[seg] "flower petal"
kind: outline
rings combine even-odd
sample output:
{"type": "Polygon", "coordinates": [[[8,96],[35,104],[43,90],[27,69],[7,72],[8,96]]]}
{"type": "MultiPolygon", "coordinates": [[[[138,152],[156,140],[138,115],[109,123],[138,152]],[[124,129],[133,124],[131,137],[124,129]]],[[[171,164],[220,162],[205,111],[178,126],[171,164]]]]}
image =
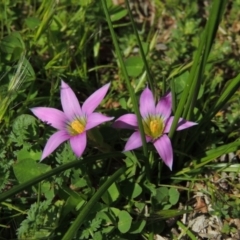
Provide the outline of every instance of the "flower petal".
{"type": "Polygon", "coordinates": [[[115,118],[113,117],[108,117],[102,114],[94,112],[95,113],[93,113],[88,116],[87,123],[85,129],[86,130],[88,130],[92,128],[97,126],[98,125],[107,121],[109,121],[115,118]]]}
{"type": "Polygon", "coordinates": [[[59,130],[61,130],[65,128],[65,125],[67,121],[67,119],[64,113],[61,111],[57,109],[45,107],[36,107],[30,109],[36,117],[38,117],[41,121],[45,122],[55,128],[59,130]]]}
{"type": "Polygon", "coordinates": [[[151,115],[155,114],[155,103],[153,95],[149,88],[147,87],[142,93],[140,97],[140,112],[143,118],[148,117],[146,116],[151,115]]]}
{"type": "Polygon", "coordinates": [[[68,119],[68,120],[72,120],[74,117],[78,116],[82,116],[82,113],[80,105],[78,100],[75,94],[68,84],[67,84],[63,81],[62,80],[61,89],[61,102],[63,110],[66,115],[68,119]]]}
{"type": "MultiPolygon", "coordinates": [[[[175,130],[179,130],[177,131],[181,130],[191,127],[198,124],[198,123],[193,122],[185,120],[186,119],[180,118],[178,122],[177,129],[175,130]]],[[[173,115],[172,117],[170,117],[167,121],[165,126],[164,133],[168,133],[170,130],[174,117],[173,115]]]]}
{"type": "Polygon", "coordinates": [[[162,97],[159,101],[156,107],[156,114],[159,114],[165,119],[169,118],[172,110],[172,95],[170,91],[169,93],[162,97]]]}
{"type": "MultiPolygon", "coordinates": [[[[136,131],[138,132],[135,132],[131,135],[126,144],[124,148],[124,151],[129,151],[142,146],[142,142],[140,132],[136,131]]],[[[146,136],[146,140],[148,143],[151,139],[150,137],[146,136]]]]}
{"type": "Polygon", "coordinates": [[[137,118],[135,114],[125,114],[120,117],[114,122],[113,127],[118,128],[135,129],[136,129],[138,125],[137,118]]]}
{"type": "Polygon", "coordinates": [[[153,143],[158,153],[166,165],[172,170],[173,158],[173,152],[171,142],[168,136],[164,134],[165,135],[163,135],[153,143]]]}
{"type": "Polygon", "coordinates": [[[86,136],[86,132],[84,132],[80,134],[72,137],[70,139],[70,144],[73,151],[76,155],[78,157],[80,157],[84,151],[86,147],[86,143],[87,139],[86,136]]]}
{"type": "Polygon", "coordinates": [[[87,115],[92,113],[97,107],[101,102],[105,96],[110,86],[110,83],[109,83],[107,84],[106,84],[102,87],[96,91],[90,96],[89,96],[83,104],[82,107],[83,112],[87,114],[87,115]]]}
{"type": "Polygon", "coordinates": [[[199,123],[188,121],[182,118],[180,118],[178,122],[178,125],[176,130],[179,130],[177,131],[181,130],[194,126],[198,124],[199,123]]]}
{"type": "MultiPolygon", "coordinates": [[[[168,133],[170,131],[174,117],[175,116],[172,116],[166,120],[165,124],[164,133],[168,133]]],[[[180,117],[179,121],[181,119],[180,117]]]]}
{"type": "Polygon", "coordinates": [[[70,138],[69,134],[64,130],[62,130],[57,132],[52,135],[51,136],[48,140],[44,148],[41,159],[40,161],[41,161],[48,156],[62,143],[70,138]]]}

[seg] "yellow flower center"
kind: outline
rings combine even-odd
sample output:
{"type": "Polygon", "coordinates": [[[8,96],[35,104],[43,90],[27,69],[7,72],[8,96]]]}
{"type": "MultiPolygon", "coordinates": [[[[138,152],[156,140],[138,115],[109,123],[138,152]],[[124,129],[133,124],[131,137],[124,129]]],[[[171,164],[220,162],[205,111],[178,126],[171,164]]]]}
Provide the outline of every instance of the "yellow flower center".
{"type": "Polygon", "coordinates": [[[73,120],[70,124],[69,122],[68,128],[68,131],[70,135],[74,136],[82,133],[83,131],[84,133],[86,122],[84,119],[77,119],[73,120]]]}
{"type": "Polygon", "coordinates": [[[159,132],[160,128],[160,126],[159,121],[155,120],[151,120],[153,121],[150,121],[150,125],[149,126],[152,133],[156,133],[159,132]]]}
{"type": "Polygon", "coordinates": [[[163,120],[160,117],[156,116],[151,116],[143,121],[143,125],[145,134],[148,136],[153,137],[151,138],[155,139],[159,137],[163,134],[164,128],[165,127],[164,124],[163,120]]]}

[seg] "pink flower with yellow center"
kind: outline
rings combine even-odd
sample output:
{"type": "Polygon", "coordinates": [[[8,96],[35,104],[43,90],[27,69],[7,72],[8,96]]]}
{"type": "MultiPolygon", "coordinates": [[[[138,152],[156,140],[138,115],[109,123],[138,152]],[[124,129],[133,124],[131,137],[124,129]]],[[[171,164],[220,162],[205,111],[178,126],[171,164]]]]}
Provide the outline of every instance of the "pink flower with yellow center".
{"type": "MultiPolygon", "coordinates": [[[[149,88],[146,88],[142,93],[140,97],[140,113],[142,117],[142,121],[145,135],[147,142],[152,142],[161,158],[168,167],[172,170],[173,158],[173,151],[170,138],[165,134],[169,132],[174,118],[171,114],[172,104],[172,98],[171,93],[169,93],[159,100],[156,106],[153,95],[149,88]]],[[[117,119],[114,124],[114,127],[119,128],[125,128],[137,130],[130,136],[125,146],[124,151],[129,151],[142,146],[142,142],[140,132],[139,133],[137,118],[135,114],[125,114],[117,119]]],[[[182,130],[188,128],[197,124],[197,123],[185,120],[180,117],[176,131],[177,130],[182,130]]]]}
{"type": "Polygon", "coordinates": [[[100,124],[113,119],[113,117],[108,117],[94,111],[103,99],[105,96],[110,86],[110,83],[105,85],[96,91],[88,98],[86,100],[81,107],[77,98],[73,91],[69,86],[69,85],[62,81],[61,86],[61,101],[63,112],[57,109],[46,107],[36,107],[31,109],[34,115],[42,121],[47,123],[58,130],[58,131],[51,136],[47,142],[42,154],[41,160],[42,160],[52,153],[60,144],[69,139],[72,150],[77,155],[75,156],[80,157],[81,156],[86,147],[87,138],[86,131],[99,125],[100,124]]]}

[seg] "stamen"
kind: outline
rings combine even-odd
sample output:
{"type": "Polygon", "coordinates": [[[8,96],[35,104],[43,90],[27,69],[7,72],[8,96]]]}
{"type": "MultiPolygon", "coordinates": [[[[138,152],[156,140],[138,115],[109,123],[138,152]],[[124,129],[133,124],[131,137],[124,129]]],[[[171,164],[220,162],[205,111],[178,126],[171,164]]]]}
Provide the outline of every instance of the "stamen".
{"type": "Polygon", "coordinates": [[[75,135],[82,134],[80,133],[84,132],[85,128],[85,122],[78,119],[77,119],[73,121],[69,124],[68,129],[70,134],[74,136],[75,135]]]}
{"type": "Polygon", "coordinates": [[[155,139],[161,136],[163,132],[164,128],[164,124],[163,120],[159,117],[152,116],[144,121],[143,122],[143,123],[145,134],[155,139]]]}
{"type": "Polygon", "coordinates": [[[150,121],[150,129],[152,133],[156,133],[159,132],[160,126],[159,125],[159,121],[155,120],[151,120],[153,121],[150,121]]]}

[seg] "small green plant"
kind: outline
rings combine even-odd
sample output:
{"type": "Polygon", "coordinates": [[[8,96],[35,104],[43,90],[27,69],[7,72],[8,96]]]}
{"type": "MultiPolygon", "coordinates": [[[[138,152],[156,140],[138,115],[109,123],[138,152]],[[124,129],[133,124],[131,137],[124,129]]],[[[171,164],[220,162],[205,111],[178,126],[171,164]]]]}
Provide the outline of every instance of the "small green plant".
{"type": "Polygon", "coordinates": [[[193,210],[186,207],[200,183],[204,186],[211,186],[211,194],[207,190],[202,192],[209,197],[212,210],[209,214],[220,218],[224,223],[221,234],[225,236],[237,232],[237,227],[227,222],[227,218],[239,218],[240,213],[238,195],[238,181],[239,163],[237,159],[239,147],[239,96],[240,80],[238,55],[239,29],[236,19],[240,6],[238,1],[231,3],[215,0],[211,2],[173,1],[154,1],[155,4],[146,5],[146,1],[126,1],[121,6],[120,1],[107,0],[95,1],[18,0],[1,2],[0,77],[0,236],[5,239],[136,239],[153,240],[163,236],[169,239],[179,239],[186,233],[191,239],[196,239],[191,230],[178,219],[184,215],[185,221],[193,210]],[[224,172],[236,172],[229,181],[231,189],[225,194],[212,184],[215,177],[224,172]],[[234,152],[235,163],[222,161],[222,156],[234,152]],[[186,232],[177,234],[170,228],[178,226],[186,232]]]}

